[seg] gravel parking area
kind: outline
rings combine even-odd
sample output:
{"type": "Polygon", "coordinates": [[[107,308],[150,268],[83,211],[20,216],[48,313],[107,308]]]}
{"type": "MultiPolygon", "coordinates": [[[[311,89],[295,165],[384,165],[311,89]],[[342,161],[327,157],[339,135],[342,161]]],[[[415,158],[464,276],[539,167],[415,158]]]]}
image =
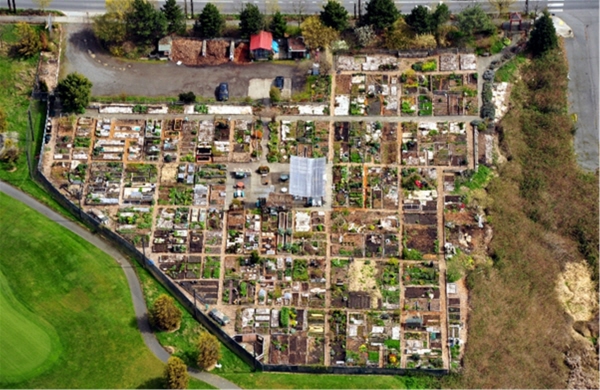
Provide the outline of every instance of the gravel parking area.
{"type": "MultiPolygon", "coordinates": [[[[274,77],[262,79],[254,78],[249,80],[248,96],[255,100],[260,99],[268,99],[270,95],[270,90],[274,83],[274,77]]],[[[284,86],[281,92],[282,98],[287,99],[291,97],[291,91],[290,87],[291,79],[289,78],[284,78],[284,86]]]]}
{"type": "Polygon", "coordinates": [[[103,53],[91,31],[89,25],[68,24],[66,28],[67,32],[67,42],[63,65],[67,73],[72,72],[79,72],[91,80],[93,84],[92,95],[117,95],[122,94],[140,96],[176,96],[181,92],[191,91],[200,96],[215,98],[215,90],[220,82],[229,82],[230,98],[245,98],[248,93],[250,79],[257,78],[273,79],[277,75],[285,76],[287,85],[291,79],[292,91],[301,90],[306,76],[297,66],[268,63],[253,63],[245,65],[226,64],[217,66],[188,67],[167,61],[128,61],[117,59],[103,53]]]}

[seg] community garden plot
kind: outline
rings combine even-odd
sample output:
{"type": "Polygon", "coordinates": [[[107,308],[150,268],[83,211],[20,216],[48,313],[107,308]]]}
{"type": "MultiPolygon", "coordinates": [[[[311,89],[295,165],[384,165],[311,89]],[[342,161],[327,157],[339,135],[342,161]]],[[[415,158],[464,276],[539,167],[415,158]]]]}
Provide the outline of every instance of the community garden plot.
{"type": "Polygon", "coordinates": [[[438,331],[427,332],[429,331],[419,331],[415,330],[404,334],[403,343],[405,354],[405,368],[429,368],[433,369],[443,367],[442,350],[441,345],[437,345],[436,341],[438,337],[441,339],[441,333],[438,331]],[[433,341],[436,347],[431,346],[433,341]]]}
{"type": "Polygon", "coordinates": [[[233,145],[232,162],[250,162],[252,153],[252,140],[253,126],[252,121],[241,120],[234,121],[233,139],[234,141],[233,145]]]}
{"type": "Polygon", "coordinates": [[[325,122],[301,121],[294,122],[286,121],[282,121],[280,127],[281,131],[280,138],[280,162],[289,162],[289,156],[295,156],[313,158],[328,157],[328,145],[329,123],[325,122]]]}
{"type": "Polygon", "coordinates": [[[440,282],[439,277],[439,266],[433,262],[421,262],[419,263],[404,263],[402,267],[402,282],[403,286],[425,286],[438,287],[440,282]]]}
{"type": "Polygon", "coordinates": [[[58,119],[58,123],[54,147],[53,156],[54,160],[70,160],[73,147],[74,137],[74,119],[70,117],[62,117],[58,119]]]}
{"type": "Polygon", "coordinates": [[[363,166],[357,166],[335,165],[333,169],[334,197],[333,202],[333,207],[353,207],[362,208],[364,205],[363,180],[363,166]]]}
{"type": "Polygon", "coordinates": [[[348,320],[346,312],[341,310],[334,310],[329,312],[329,315],[327,321],[329,325],[329,333],[328,335],[330,344],[329,344],[331,356],[331,365],[345,365],[346,359],[346,340],[348,320]]]}
{"type": "Polygon", "coordinates": [[[375,209],[380,209],[397,210],[399,206],[399,192],[398,188],[399,184],[398,177],[398,168],[384,167],[371,167],[367,169],[367,182],[365,207],[375,209]]]}
{"type": "Polygon", "coordinates": [[[73,160],[81,160],[87,162],[90,155],[93,133],[95,123],[93,119],[89,118],[84,118],[82,117],[77,119],[77,123],[75,131],[75,135],[73,143],[73,149],[72,156],[73,160]]]}
{"type": "Polygon", "coordinates": [[[409,311],[439,312],[441,310],[440,299],[440,292],[439,287],[422,287],[409,285],[404,287],[403,301],[402,306],[403,310],[409,311]]]}
{"type": "Polygon", "coordinates": [[[396,213],[370,212],[355,211],[351,213],[346,210],[341,211],[334,211],[331,215],[331,245],[332,255],[339,256],[372,257],[397,256],[399,249],[398,235],[399,229],[399,221],[396,213]]]}
{"type": "Polygon", "coordinates": [[[420,123],[418,132],[419,136],[419,146],[429,165],[444,166],[463,166],[467,164],[467,141],[466,128],[471,126],[462,122],[440,122],[436,123],[420,123]]]}
{"type": "Polygon", "coordinates": [[[422,258],[425,255],[436,255],[439,251],[439,243],[437,235],[437,226],[411,225],[404,225],[403,240],[403,258],[411,260],[422,258]]]}
{"type": "Polygon", "coordinates": [[[196,145],[198,138],[198,130],[199,126],[197,121],[184,121],[181,119],[175,119],[174,126],[174,132],[180,133],[179,161],[186,162],[196,162],[196,145]]]}
{"type": "Polygon", "coordinates": [[[162,149],[162,156],[165,163],[174,162],[178,160],[181,139],[180,138],[181,132],[174,130],[175,119],[170,119],[168,120],[164,120],[163,136],[162,149]]]}
{"type": "Polygon", "coordinates": [[[87,186],[86,205],[111,204],[118,204],[120,196],[123,171],[123,164],[119,162],[102,163],[92,162],[90,169],[90,178],[87,186]]]}
{"type": "Polygon", "coordinates": [[[153,207],[134,207],[122,207],[117,209],[115,214],[110,216],[114,219],[115,230],[121,235],[136,246],[142,246],[142,239],[145,240],[146,245],[149,245],[150,241],[150,234],[153,222],[153,207]]]}

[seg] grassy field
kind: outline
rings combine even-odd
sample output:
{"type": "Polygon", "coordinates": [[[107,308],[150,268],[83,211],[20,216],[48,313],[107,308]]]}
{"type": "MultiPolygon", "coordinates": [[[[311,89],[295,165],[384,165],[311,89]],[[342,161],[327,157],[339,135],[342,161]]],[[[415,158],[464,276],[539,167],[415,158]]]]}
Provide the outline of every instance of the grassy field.
{"type": "Polygon", "coordinates": [[[436,378],[424,376],[394,376],[372,375],[367,376],[363,375],[326,375],[304,374],[266,373],[251,373],[249,374],[222,374],[223,377],[239,385],[240,387],[250,389],[305,389],[434,389],[439,388],[440,384],[436,378]]]}
{"type": "MultiPolygon", "coordinates": [[[[3,309],[8,301],[13,312],[3,312],[3,318],[20,320],[18,328],[11,326],[0,332],[2,355],[21,363],[18,367],[1,365],[0,387],[25,388],[156,388],[164,366],[146,347],[137,328],[130,292],[122,270],[110,257],[40,214],[0,193],[0,221],[12,221],[0,225],[0,264],[3,309]],[[46,359],[32,358],[30,349],[27,357],[8,355],[7,348],[17,340],[19,348],[29,344],[33,336],[38,337],[34,351],[46,353],[46,359]],[[52,348],[48,351],[48,342],[52,348]]],[[[203,382],[193,381],[194,388],[208,388],[203,382]]]]}
{"type": "Polygon", "coordinates": [[[1,376],[9,381],[16,382],[31,378],[43,372],[53,364],[61,353],[61,346],[55,330],[51,325],[36,316],[15,298],[4,275],[0,272],[0,322],[0,329],[2,329],[0,340],[0,365],[2,369],[1,376]]]}
{"type": "Polygon", "coordinates": [[[481,266],[467,276],[470,289],[469,336],[465,351],[463,375],[445,378],[444,387],[469,388],[566,388],[569,371],[564,362],[566,351],[583,356],[582,367],[590,364],[597,374],[597,362],[590,363],[581,351],[592,346],[572,336],[572,323],[557,295],[557,279],[566,263],[587,259],[591,277],[598,277],[598,176],[581,172],[577,165],[572,148],[573,124],[567,113],[567,65],[563,55],[557,50],[544,57],[525,63],[519,68],[520,80],[515,83],[511,97],[511,109],[499,125],[502,154],[509,160],[499,167],[498,174],[488,183],[487,194],[478,196],[479,205],[485,209],[495,234],[491,243],[493,266],[481,266]]]}
{"type": "MultiPolygon", "coordinates": [[[[66,216],[72,217],[37,184],[30,178],[25,149],[27,147],[26,134],[28,127],[27,111],[30,104],[30,98],[35,78],[35,71],[38,61],[38,55],[28,59],[17,59],[9,56],[10,46],[18,40],[15,31],[14,25],[0,25],[0,105],[5,109],[8,118],[9,130],[19,133],[19,139],[22,152],[16,164],[16,170],[8,172],[6,163],[0,163],[0,179],[21,189],[66,216]]],[[[44,116],[46,108],[45,103],[34,101],[32,105],[32,118],[36,136],[36,143],[30,145],[32,156],[38,155],[41,146],[44,116]]]]}

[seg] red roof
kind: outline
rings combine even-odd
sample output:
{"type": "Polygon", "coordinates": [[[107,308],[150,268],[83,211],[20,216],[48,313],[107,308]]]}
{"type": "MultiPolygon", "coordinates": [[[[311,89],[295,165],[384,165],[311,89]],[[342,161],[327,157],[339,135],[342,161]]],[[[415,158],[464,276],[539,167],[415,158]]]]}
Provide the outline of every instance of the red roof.
{"type": "Polygon", "coordinates": [[[250,37],[250,50],[253,51],[259,49],[272,50],[272,33],[264,31],[260,31],[259,33],[250,37]]]}

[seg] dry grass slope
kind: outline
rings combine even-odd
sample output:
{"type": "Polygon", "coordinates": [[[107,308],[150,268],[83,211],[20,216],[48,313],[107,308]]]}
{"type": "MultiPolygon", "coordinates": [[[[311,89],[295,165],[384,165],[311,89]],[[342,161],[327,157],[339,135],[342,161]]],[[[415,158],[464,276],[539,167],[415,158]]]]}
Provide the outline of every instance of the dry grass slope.
{"type": "Polygon", "coordinates": [[[573,321],[559,302],[556,291],[558,276],[568,262],[586,258],[597,276],[598,246],[598,176],[580,172],[575,161],[572,146],[573,125],[566,112],[567,63],[563,55],[556,51],[541,59],[535,60],[521,69],[521,80],[515,84],[512,96],[512,108],[500,125],[501,145],[508,162],[499,168],[499,176],[492,180],[488,188],[490,205],[487,211],[495,232],[491,247],[494,264],[491,268],[479,268],[470,274],[468,280],[471,290],[469,338],[465,353],[463,375],[447,378],[447,386],[468,388],[565,388],[570,372],[564,362],[566,352],[581,354],[585,365],[597,366],[597,358],[582,351],[592,349],[589,341],[573,337],[573,321]]]}

